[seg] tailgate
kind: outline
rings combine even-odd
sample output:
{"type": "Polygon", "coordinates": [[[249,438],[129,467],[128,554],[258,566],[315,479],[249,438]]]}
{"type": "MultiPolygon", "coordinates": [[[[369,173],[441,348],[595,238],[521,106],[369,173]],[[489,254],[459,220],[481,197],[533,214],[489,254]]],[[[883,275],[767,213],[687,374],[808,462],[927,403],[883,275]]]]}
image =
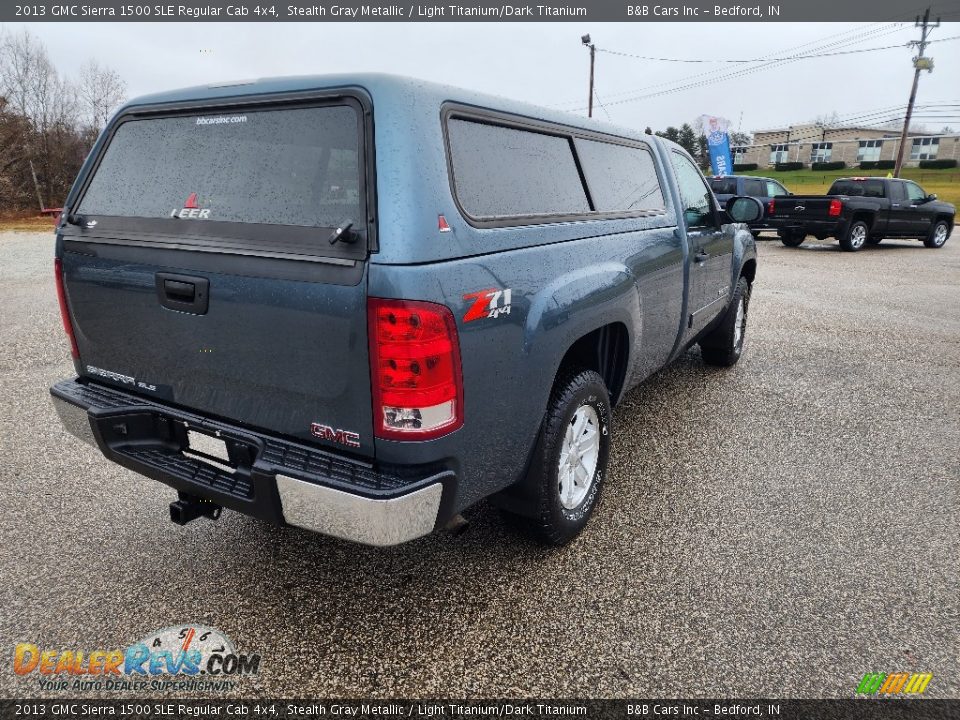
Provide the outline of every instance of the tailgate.
{"type": "Polygon", "coordinates": [[[837,199],[829,196],[789,196],[785,197],[778,197],[768,202],[767,220],[789,220],[798,222],[824,220],[837,220],[836,214],[830,215],[831,203],[837,199]]]}
{"type": "Polygon", "coordinates": [[[129,115],[113,127],[106,148],[72,206],[74,224],[64,227],[58,248],[83,376],[152,398],[266,431],[368,455],[373,453],[366,313],[366,264],[372,228],[366,225],[368,186],[364,116],[357,98],[335,97],[279,107],[275,104],[129,115]],[[328,241],[335,229],[353,223],[345,238],[333,244],[328,241]]]}

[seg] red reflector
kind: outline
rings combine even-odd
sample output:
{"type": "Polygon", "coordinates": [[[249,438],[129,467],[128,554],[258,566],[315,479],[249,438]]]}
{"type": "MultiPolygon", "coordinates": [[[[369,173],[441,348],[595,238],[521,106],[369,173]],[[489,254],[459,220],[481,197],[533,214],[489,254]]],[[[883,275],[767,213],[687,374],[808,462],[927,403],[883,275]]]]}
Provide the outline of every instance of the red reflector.
{"type": "Polygon", "coordinates": [[[836,199],[832,199],[829,204],[828,215],[832,217],[836,217],[840,215],[842,210],[842,202],[836,199]]]}
{"type": "Polygon", "coordinates": [[[368,324],[375,436],[386,439],[421,440],[436,438],[458,429],[463,423],[463,398],[458,333],[452,312],[445,306],[427,302],[372,298],[368,299],[368,324]]]}
{"type": "Polygon", "coordinates": [[[768,215],[773,215],[775,212],[775,200],[771,198],[768,202],[767,207],[767,211],[768,215]]]}
{"type": "Polygon", "coordinates": [[[451,228],[443,215],[438,215],[438,228],[439,232],[450,232],[451,228]]]}
{"type": "Polygon", "coordinates": [[[184,204],[184,209],[198,209],[198,200],[196,192],[191,192],[184,204]]]}
{"type": "Polygon", "coordinates": [[[79,358],[79,352],[73,330],[68,308],[64,284],[62,264],[61,259],[55,258],[56,290],[63,326],[70,343],[72,356],[75,360],[79,358]]]}

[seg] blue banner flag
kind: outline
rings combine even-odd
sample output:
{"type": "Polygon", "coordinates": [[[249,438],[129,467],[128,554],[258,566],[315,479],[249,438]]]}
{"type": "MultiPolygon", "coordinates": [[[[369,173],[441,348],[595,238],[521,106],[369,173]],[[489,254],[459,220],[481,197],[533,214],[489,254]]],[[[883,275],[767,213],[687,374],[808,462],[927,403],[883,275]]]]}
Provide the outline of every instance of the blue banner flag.
{"type": "Polygon", "coordinates": [[[730,146],[728,130],[730,125],[730,121],[717,116],[701,115],[700,120],[701,131],[706,137],[712,171],[714,175],[728,175],[733,173],[733,163],[730,146]]]}

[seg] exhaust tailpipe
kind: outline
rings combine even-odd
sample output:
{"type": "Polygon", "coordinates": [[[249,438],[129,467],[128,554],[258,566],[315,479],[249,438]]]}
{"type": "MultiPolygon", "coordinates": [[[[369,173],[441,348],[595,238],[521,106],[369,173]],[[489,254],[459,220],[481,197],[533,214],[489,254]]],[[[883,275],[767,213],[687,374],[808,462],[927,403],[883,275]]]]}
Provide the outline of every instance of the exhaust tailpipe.
{"type": "Polygon", "coordinates": [[[461,514],[458,514],[449,520],[444,529],[455,537],[464,533],[467,529],[469,525],[469,521],[461,514]]]}

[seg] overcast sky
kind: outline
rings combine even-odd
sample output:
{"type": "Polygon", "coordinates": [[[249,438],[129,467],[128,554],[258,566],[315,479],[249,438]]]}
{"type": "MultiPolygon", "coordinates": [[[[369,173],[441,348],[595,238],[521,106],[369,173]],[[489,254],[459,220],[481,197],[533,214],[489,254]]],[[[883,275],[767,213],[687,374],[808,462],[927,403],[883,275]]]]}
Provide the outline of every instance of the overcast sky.
{"type": "MultiPolygon", "coordinates": [[[[589,57],[579,38],[588,31],[599,49],[652,57],[750,59],[900,45],[919,36],[913,24],[775,23],[540,23],[461,23],[229,23],[77,24],[63,23],[7,24],[7,31],[26,27],[45,42],[57,67],[70,76],[85,59],[92,58],[116,68],[128,83],[129,96],[208,82],[279,75],[364,71],[379,71],[410,75],[574,111],[586,105],[589,57]]],[[[912,78],[911,50],[900,48],[787,62],[750,73],[759,63],[682,63],[645,60],[597,52],[596,91],[606,110],[595,105],[594,115],[623,125],[658,129],[691,121],[703,113],[723,115],[745,131],[795,124],[835,113],[858,124],[877,122],[899,113],[887,109],[906,104],[912,78]],[[719,76],[732,73],[743,75],[720,81],[719,76]],[[680,91],[678,85],[703,83],[680,91]],[[634,99],[661,90],[666,94],[634,99]]],[[[922,74],[917,103],[954,105],[943,109],[919,108],[920,120],[930,131],[960,124],[960,40],[931,44],[926,53],[935,59],[935,71],[922,74]]],[[[960,23],[945,23],[931,35],[932,40],[960,35],[960,23]]]]}

